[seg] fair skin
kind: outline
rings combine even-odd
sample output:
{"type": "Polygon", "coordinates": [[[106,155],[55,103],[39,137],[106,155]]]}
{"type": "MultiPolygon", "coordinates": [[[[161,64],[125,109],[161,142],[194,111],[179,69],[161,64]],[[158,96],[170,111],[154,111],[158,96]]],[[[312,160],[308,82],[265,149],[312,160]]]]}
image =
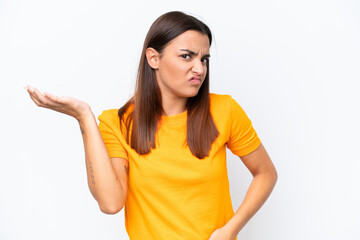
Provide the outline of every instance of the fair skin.
{"type": "MultiPolygon", "coordinates": [[[[83,138],[87,171],[88,183],[91,193],[97,201],[101,210],[105,213],[114,214],[120,211],[124,206],[127,193],[128,169],[128,161],[121,158],[109,158],[107,151],[99,130],[94,116],[89,105],[75,98],[54,96],[48,93],[42,94],[38,89],[28,86],[27,89],[32,99],[38,106],[48,108],[74,117],[79,123],[83,138]]],[[[155,71],[157,81],[161,91],[164,114],[169,116],[176,115],[185,111],[187,98],[197,95],[207,73],[206,61],[209,57],[209,40],[207,36],[195,31],[187,31],[174,39],[167,45],[161,54],[149,47],[146,51],[146,56],[149,64],[155,71]]],[[[277,180],[277,172],[262,143],[254,152],[239,157],[254,177],[242,203],[233,216],[225,225],[212,233],[209,240],[233,240],[239,232],[264,203],[272,191],[277,180]]]]}
{"type": "Polygon", "coordinates": [[[125,203],[127,192],[127,180],[128,164],[127,160],[120,158],[110,158],[101,135],[95,118],[90,107],[87,103],[71,97],[67,97],[55,96],[49,93],[42,94],[39,90],[30,86],[26,86],[30,96],[37,106],[47,108],[73,117],[78,121],[80,128],[82,134],[85,152],[85,160],[86,164],[88,185],[91,193],[96,200],[102,212],[109,214],[114,214],[120,211],[123,207],[125,203]]]}
{"type": "Polygon", "coordinates": [[[160,54],[154,48],[148,48],[146,52],[146,56],[149,64],[155,71],[157,82],[161,91],[162,99],[162,104],[165,114],[169,116],[178,114],[184,112],[186,103],[188,97],[196,96],[205,78],[207,71],[206,63],[210,57],[209,52],[209,41],[208,36],[198,32],[190,30],[185,32],[174,39],[166,46],[164,51],[160,54]]]}

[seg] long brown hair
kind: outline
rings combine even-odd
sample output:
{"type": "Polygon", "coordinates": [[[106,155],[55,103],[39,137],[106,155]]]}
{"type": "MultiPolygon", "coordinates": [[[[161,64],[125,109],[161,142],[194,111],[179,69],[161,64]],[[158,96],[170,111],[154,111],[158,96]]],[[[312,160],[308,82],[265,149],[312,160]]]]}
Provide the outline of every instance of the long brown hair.
{"type": "MultiPolygon", "coordinates": [[[[208,36],[210,45],[212,41],[212,35],[210,29],[204,23],[192,16],[177,11],[173,11],[162,15],[153,23],[148,32],[144,43],[138,71],[134,96],[123,106],[119,109],[118,114],[120,118],[120,126],[122,126],[121,122],[124,121],[127,131],[127,142],[139,154],[146,154],[155,148],[155,137],[159,121],[163,113],[161,94],[155,75],[155,70],[151,68],[147,61],[145,52],[148,47],[153,48],[161,54],[166,46],[170,41],[186,31],[191,30],[195,30],[208,36]],[[132,104],[134,108],[125,120],[125,113],[132,104]]],[[[187,99],[187,143],[193,155],[201,159],[208,156],[212,144],[219,134],[210,112],[209,85],[209,64],[207,61],[207,73],[203,83],[197,95],[187,99]]]]}

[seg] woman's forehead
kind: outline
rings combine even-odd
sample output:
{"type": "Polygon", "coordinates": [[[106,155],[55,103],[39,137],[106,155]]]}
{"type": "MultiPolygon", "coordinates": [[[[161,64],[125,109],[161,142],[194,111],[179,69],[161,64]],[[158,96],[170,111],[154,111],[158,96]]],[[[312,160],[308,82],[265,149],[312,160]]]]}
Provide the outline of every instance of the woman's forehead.
{"type": "Polygon", "coordinates": [[[174,50],[188,49],[196,53],[208,54],[210,46],[209,39],[207,35],[197,31],[193,30],[189,30],[181,34],[169,42],[168,46],[166,48],[174,50]]]}

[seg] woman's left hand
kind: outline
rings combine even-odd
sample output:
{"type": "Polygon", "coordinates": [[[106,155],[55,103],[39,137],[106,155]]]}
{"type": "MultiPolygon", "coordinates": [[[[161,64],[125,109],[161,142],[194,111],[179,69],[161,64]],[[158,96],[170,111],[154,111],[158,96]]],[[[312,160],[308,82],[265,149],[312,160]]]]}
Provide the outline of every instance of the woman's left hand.
{"type": "Polygon", "coordinates": [[[222,228],[218,228],[220,229],[216,229],[212,234],[209,239],[210,240],[233,240],[233,238],[231,238],[230,233],[226,230],[228,229],[222,228]]]}

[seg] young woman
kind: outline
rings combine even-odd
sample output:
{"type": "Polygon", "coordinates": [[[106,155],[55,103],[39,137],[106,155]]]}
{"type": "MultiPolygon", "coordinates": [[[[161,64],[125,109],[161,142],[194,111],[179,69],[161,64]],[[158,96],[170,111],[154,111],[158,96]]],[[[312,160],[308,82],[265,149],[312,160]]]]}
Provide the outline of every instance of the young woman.
{"type": "Polygon", "coordinates": [[[180,12],[169,12],[159,17],[152,25],[145,39],[138,72],[135,94],[122,108],[106,110],[99,117],[99,127],[89,105],[72,97],[62,97],[40,92],[38,89],[26,86],[31,98],[37,105],[70,115],[78,120],[83,138],[89,188],[104,213],[115,214],[125,206],[125,223],[130,240],[157,239],[198,239],[223,240],[236,239],[236,235],[263,204],[270,194],[277,180],[277,172],[245,112],[229,95],[209,94],[209,50],[212,39],[210,29],[198,19],[180,12]],[[226,146],[240,158],[253,175],[253,179],[243,202],[235,213],[232,208],[226,164],[226,146]]]}

